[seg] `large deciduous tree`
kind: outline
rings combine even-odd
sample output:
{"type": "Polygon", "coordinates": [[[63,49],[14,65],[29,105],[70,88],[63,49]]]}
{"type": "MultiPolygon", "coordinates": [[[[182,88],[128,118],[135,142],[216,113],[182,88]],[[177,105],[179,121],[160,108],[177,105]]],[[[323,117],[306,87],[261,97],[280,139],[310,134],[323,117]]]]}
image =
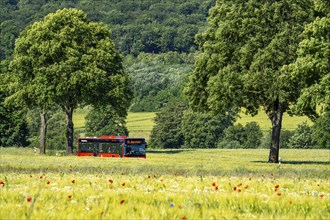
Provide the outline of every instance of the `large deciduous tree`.
{"type": "Polygon", "coordinates": [[[210,110],[218,112],[224,109],[228,109],[233,106],[243,107],[247,114],[256,115],[262,106],[271,121],[272,125],[272,140],[268,162],[278,162],[279,154],[279,142],[283,113],[289,109],[292,103],[296,102],[300,92],[300,88],[296,86],[296,82],[283,67],[295,61],[297,57],[296,52],[300,40],[300,36],[305,24],[311,21],[313,16],[312,5],[309,0],[282,0],[278,1],[262,0],[250,0],[246,1],[234,0],[230,1],[218,0],[215,7],[211,9],[208,21],[209,27],[205,32],[197,35],[196,39],[200,49],[200,53],[196,61],[194,71],[191,76],[187,91],[192,106],[198,110],[210,110]]]}
{"type": "Polygon", "coordinates": [[[123,68],[121,55],[115,49],[110,37],[111,32],[107,26],[100,23],[90,21],[87,16],[83,11],[75,9],[64,9],[48,15],[41,21],[36,22],[24,29],[16,41],[13,59],[11,63],[11,67],[13,74],[15,92],[13,96],[20,97],[21,100],[31,100],[39,106],[43,106],[47,103],[57,103],[65,113],[67,121],[67,145],[66,152],[70,155],[73,151],[73,135],[74,127],[72,119],[73,110],[80,106],[91,105],[97,106],[107,104],[112,105],[117,112],[126,111],[132,98],[132,94],[130,88],[130,78],[123,68]]]}

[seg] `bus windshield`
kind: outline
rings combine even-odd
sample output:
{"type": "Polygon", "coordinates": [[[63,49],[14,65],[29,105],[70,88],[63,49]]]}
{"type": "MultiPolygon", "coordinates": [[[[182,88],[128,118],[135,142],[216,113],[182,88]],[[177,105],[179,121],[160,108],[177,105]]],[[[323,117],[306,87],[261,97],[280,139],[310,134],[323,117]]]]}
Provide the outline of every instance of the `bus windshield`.
{"type": "Polygon", "coordinates": [[[126,139],[125,142],[126,149],[125,150],[125,156],[145,156],[146,154],[146,144],[144,139],[126,139]]]}

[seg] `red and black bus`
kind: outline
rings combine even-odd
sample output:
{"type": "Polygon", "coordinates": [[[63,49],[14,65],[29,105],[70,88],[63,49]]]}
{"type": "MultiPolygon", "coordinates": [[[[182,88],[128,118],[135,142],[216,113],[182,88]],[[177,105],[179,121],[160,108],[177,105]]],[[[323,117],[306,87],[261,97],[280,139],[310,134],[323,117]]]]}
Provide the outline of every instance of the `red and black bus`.
{"type": "Polygon", "coordinates": [[[78,138],[78,147],[77,156],[87,156],[110,157],[124,157],[126,158],[131,157],[142,158],[146,158],[146,152],[147,144],[144,138],[130,138],[126,136],[103,136],[99,137],[94,137],[78,138]]]}

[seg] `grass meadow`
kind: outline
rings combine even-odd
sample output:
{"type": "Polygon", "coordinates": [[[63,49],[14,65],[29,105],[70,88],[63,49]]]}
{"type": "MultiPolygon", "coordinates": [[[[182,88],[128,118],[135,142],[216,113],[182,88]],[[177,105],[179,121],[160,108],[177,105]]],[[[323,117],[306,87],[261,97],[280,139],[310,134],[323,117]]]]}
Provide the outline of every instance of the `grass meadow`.
{"type": "Polygon", "coordinates": [[[160,150],[148,149],[147,154],[147,159],[137,159],[103,158],[68,156],[46,156],[34,155],[33,150],[28,148],[0,148],[0,219],[182,219],[330,219],[330,171],[330,150],[300,150],[284,149],[280,151],[282,160],[280,164],[270,164],[265,162],[268,156],[268,149],[235,150],[229,149],[197,150],[160,150]]]}
{"type": "MultiPolygon", "coordinates": [[[[154,119],[157,113],[153,112],[129,112],[126,121],[129,132],[129,137],[143,137],[149,140],[152,129],[154,124],[154,119]]],[[[261,111],[259,114],[253,117],[241,113],[236,123],[240,123],[244,125],[249,122],[255,121],[260,125],[261,129],[264,133],[268,132],[271,128],[271,123],[269,119],[266,114],[261,111]]],[[[292,117],[287,114],[284,114],[283,119],[282,128],[288,130],[293,130],[297,128],[300,123],[306,122],[311,125],[313,123],[305,116],[296,116],[292,117]]],[[[83,109],[79,109],[75,111],[73,117],[75,129],[84,131],[85,116],[88,112],[88,107],[83,109]]],[[[82,131],[82,136],[84,133],[82,131]]]]}

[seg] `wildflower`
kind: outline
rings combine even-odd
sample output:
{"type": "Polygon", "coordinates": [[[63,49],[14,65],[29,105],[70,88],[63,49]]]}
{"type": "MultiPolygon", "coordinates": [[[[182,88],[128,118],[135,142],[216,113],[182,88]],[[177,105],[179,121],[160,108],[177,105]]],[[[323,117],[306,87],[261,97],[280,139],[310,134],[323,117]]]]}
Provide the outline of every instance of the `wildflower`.
{"type": "Polygon", "coordinates": [[[149,180],[151,177],[149,174],[148,176],[149,180]]]}
{"type": "Polygon", "coordinates": [[[75,182],[75,180],[70,181],[74,184],[75,182]]]}
{"type": "Polygon", "coordinates": [[[216,183],[214,182],[213,181],[212,186],[216,186],[216,183]]]}
{"type": "Polygon", "coordinates": [[[323,198],[325,195],[324,194],[320,194],[320,198],[323,198]]]}
{"type": "Polygon", "coordinates": [[[247,185],[246,184],[244,188],[247,189],[248,189],[249,186],[247,185]]]}
{"type": "Polygon", "coordinates": [[[215,186],[214,189],[217,190],[218,190],[218,186],[215,186]]]}
{"type": "Polygon", "coordinates": [[[238,186],[242,186],[242,183],[239,183],[238,186]]]}
{"type": "Polygon", "coordinates": [[[275,189],[273,190],[277,191],[279,189],[279,185],[277,185],[279,184],[275,185],[275,189]]]}
{"type": "Polygon", "coordinates": [[[121,199],[120,204],[123,204],[125,201],[126,200],[122,200],[121,199]]]}
{"type": "Polygon", "coordinates": [[[237,189],[236,185],[234,188],[233,186],[233,190],[236,191],[237,189]]]}
{"type": "Polygon", "coordinates": [[[180,219],[183,220],[187,220],[187,218],[188,217],[184,216],[180,219]]]}
{"type": "Polygon", "coordinates": [[[0,181],[0,184],[2,187],[6,185],[5,184],[3,181],[0,181]]]}
{"type": "Polygon", "coordinates": [[[40,178],[41,179],[44,177],[41,175],[40,178]]]}
{"type": "Polygon", "coordinates": [[[50,181],[47,181],[48,186],[50,183],[50,181]]]}
{"type": "Polygon", "coordinates": [[[277,193],[277,196],[281,196],[282,194],[281,193],[277,193]]]}
{"type": "Polygon", "coordinates": [[[178,207],[180,208],[178,209],[182,209],[183,207],[184,206],[180,204],[178,207]]]}
{"type": "Polygon", "coordinates": [[[68,195],[68,199],[71,199],[72,197],[72,195],[68,195]]]}
{"type": "Polygon", "coordinates": [[[239,192],[241,192],[241,189],[236,190],[239,192]]]}
{"type": "Polygon", "coordinates": [[[249,179],[250,180],[252,180],[251,176],[249,179]]]}
{"type": "Polygon", "coordinates": [[[31,202],[32,200],[32,198],[31,197],[27,197],[27,202],[31,202]]]}
{"type": "Polygon", "coordinates": [[[174,207],[174,203],[170,203],[170,207],[174,207]]]}
{"type": "Polygon", "coordinates": [[[112,185],[113,181],[112,178],[111,180],[110,178],[109,181],[112,185]]]}
{"type": "Polygon", "coordinates": [[[125,182],[124,183],[123,181],[122,186],[125,186],[125,182]]]}

